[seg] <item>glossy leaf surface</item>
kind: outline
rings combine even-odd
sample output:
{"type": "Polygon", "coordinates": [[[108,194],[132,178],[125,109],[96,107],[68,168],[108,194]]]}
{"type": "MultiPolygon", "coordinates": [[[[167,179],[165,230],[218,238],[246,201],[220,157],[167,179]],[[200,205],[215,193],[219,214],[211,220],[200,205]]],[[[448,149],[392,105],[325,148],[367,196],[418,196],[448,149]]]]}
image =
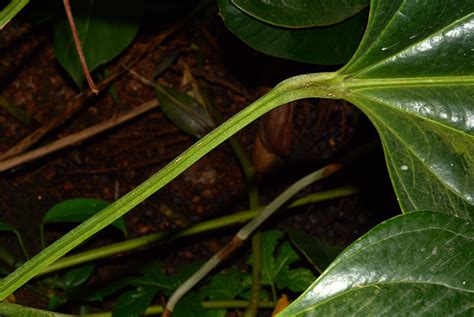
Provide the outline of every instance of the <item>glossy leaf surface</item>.
{"type": "MultiPolygon", "coordinates": [[[[47,211],[47,213],[43,216],[42,223],[46,224],[55,223],[72,223],[83,222],[109,205],[109,203],[102,200],[83,198],[76,199],[72,199],[63,201],[57,204],[47,211]]],[[[111,225],[120,230],[125,236],[127,232],[123,218],[120,218],[111,225]]]]}
{"type": "MultiPolygon", "coordinates": [[[[100,66],[110,61],[131,43],[137,33],[139,27],[140,19],[143,13],[143,0],[134,1],[132,5],[128,0],[75,0],[71,1],[72,11],[85,57],[87,62],[88,68],[91,72],[100,66]]],[[[55,28],[54,43],[54,48],[56,57],[60,63],[67,71],[79,88],[82,88],[85,78],[83,74],[69,24],[65,15],[55,28]]]]}
{"type": "Polygon", "coordinates": [[[420,211],[399,216],[380,224],[347,248],[309,288],[277,317],[298,316],[371,316],[376,315],[405,316],[450,316],[454,315],[465,316],[472,315],[474,298],[474,223],[445,213],[425,212],[420,211]]]}
{"type": "Polygon", "coordinates": [[[267,24],[252,17],[240,10],[228,0],[218,0],[221,15],[226,26],[235,34],[248,45],[257,50],[266,54],[278,57],[304,62],[318,64],[341,64],[347,62],[355,51],[361,39],[365,29],[367,18],[367,11],[365,10],[354,16],[340,23],[331,26],[315,28],[297,29],[292,29],[277,27],[267,24]]]}
{"type": "Polygon", "coordinates": [[[253,17],[267,23],[279,26],[294,28],[331,25],[342,21],[356,14],[365,8],[369,4],[369,0],[338,0],[334,1],[316,0],[288,0],[284,1],[278,0],[232,0],[233,3],[240,9],[253,17]]]}
{"type": "Polygon", "coordinates": [[[474,2],[470,0],[420,2],[399,0],[393,1],[374,0],[368,30],[354,58],[338,74],[341,81],[340,95],[362,109],[375,125],[381,137],[391,178],[403,211],[426,210],[437,210],[455,214],[466,219],[474,219],[474,12],[474,2]]]}

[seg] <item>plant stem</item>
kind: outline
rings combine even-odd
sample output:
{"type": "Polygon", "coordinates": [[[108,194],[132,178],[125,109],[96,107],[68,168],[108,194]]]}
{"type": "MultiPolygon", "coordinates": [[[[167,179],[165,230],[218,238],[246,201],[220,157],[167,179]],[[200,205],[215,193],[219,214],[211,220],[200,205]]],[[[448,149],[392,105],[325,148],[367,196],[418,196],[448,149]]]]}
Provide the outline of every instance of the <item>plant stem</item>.
{"type": "MultiPolygon", "coordinates": [[[[0,314],[4,314],[9,317],[22,317],[26,316],[31,317],[62,317],[79,316],[77,315],[67,315],[48,311],[31,308],[19,305],[7,303],[0,303],[0,314]]],[[[245,308],[249,305],[249,301],[239,300],[230,300],[228,301],[206,301],[200,302],[205,309],[211,310],[220,309],[234,309],[245,308]]],[[[158,305],[156,306],[150,306],[144,313],[144,315],[155,315],[163,313],[163,306],[158,305]]],[[[104,312],[102,313],[82,314],[81,317],[111,317],[113,312],[104,312]]],[[[269,309],[273,309],[275,305],[274,302],[268,301],[261,301],[258,308],[269,309]]]]}
{"type": "Polygon", "coordinates": [[[79,316],[77,315],[72,315],[64,314],[48,311],[32,308],[20,305],[9,303],[4,302],[0,302],[0,316],[13,317],[26,317],[24,316],[31,317],[64,317],[79,316]]]}
{"type": "Polygon", "coordinates": [[[256,316],[259,306],[260,299],[261,281],[262,260],[261,243],[261,231],[257,231],[252,238],[252,280],[250,301],[249,305],[246,310],[244,317],[252,317],[256,316]]]}
{"type": "Polygon", "coordinates": [[[300,190],[314,182],[329,176],[340,169],[341,165],[337,164],[330,164],[304,177],[292,185],[276,198],[268,205],[254,218],[241,229],[237,233],[231,241],[205,263],[198,270],[176,289],[169,299],[162,316],[167,317],[171,316],[173,310],[178,301],[203,278],[221,262],[236,250],[256,229],[260,225],[278,209],[300,190]]]}
{"type": "Polygon", "coordinates": [[[29,2],[29,0],[11,0],[9,4],[3,8],[4,9],[0,11],[0,30],[2,30],[10,20],[22,10],[29,2]]]}
{"type": "MultiPolygon", "coordinates": [[[[38,276],[51,273],[80,264],[96,260],[120,253],[131,251],[147,246],[165,239],[169,242],[176,239],[204,232],[247,221],[255,217],[263,208],[257,208],[218,218],[199,223],[175,232],[163,232],[152,234],[129,240],[94,249],[63,258],[54,263],[36,275],[38,276]]],[[[336,189],[318,192],[303,197],[294,201],[288,208],[295,208],[304,205],[327,200],[353,195],[359,192],[356,188],[348,187],[344,187],[336,189]]]]}
{"type": "Polygon", "coordinates": [[[128,212],[174,179],[198,160],[254,120],[280,105],[299,99],[314,97],[337,98],[342,97],[344,93],[343,78],[334,73],[320,73],[298,76],[288,79],[277,85],[274,89],[245,108],[204,137],[140,185],[72,230],[43,250],[1,281],[0,288],[0,300],[4,299],[48,266],[92,236],[128,212]]]}

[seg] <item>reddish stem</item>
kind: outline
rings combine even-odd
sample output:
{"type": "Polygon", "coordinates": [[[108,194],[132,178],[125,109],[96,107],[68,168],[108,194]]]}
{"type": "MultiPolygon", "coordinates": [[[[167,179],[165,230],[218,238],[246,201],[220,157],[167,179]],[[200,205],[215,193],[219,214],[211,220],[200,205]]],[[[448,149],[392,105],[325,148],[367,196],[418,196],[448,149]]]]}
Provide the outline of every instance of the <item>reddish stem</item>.
{"type": "Polygon", "coordinates": [[[77,52],[79,56],[80,63],[84,74],[88,84],[90,88],[96,95],[99,91],[94,83],[87,66],[86,60],[84,55],[74,20],[69,0],[63,0],[63,2],[66,13],[68,20],[72,33],[77,52]]]}

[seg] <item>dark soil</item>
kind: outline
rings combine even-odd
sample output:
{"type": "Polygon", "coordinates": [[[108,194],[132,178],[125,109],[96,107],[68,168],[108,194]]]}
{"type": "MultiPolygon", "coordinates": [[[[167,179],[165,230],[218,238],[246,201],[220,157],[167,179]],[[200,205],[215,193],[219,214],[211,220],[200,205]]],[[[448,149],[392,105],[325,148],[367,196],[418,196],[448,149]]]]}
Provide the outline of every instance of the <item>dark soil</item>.
{"type": "MultiPolygon", "coordinates": [[[[113,201],[138,185],[196,141],[170,122],[158,108],[129,122],[79,144],[0,174],[0,219],[18,228],[32,254],[40,250],[38,226],[42,216],[50,207],[65,199],[84,197],[113,201]]],[[[179,57],[159,78],[160,82],[181,89],[182,66],[185,62],[207,88],[214,103],[226,118],[239,111],[265,90],[288,76],[311,71],[329,71],[337,68],[320,68],[264,56],[247,47],[227,30],[216,15],[193,24],[176,34],[137,64],[133,70],[145,78],[150,78],[163,57],[176,50],[181,50],[179,57]],[[224,85],[232,82],[233,88],[224,85]]],[[[0,153],[9,149],[33,131],[64,111],[65,104],[79,92],[54,57],[51,30],[48,26],[33,26],[23,19],[15,19],[0,35],[0,94],[25,111],[34,120],[29,124],[22,124],[0,107],[0,153]]],[[[176,228],[203,220],[247,209],[245,180],[239,165],[228,145],[222,145],[197,163],[163,189],[125,216],[130,238],[176,228]],[[164,205],[173,211],[172,216],[161,213],[164,205]]],[[[332,244],[347,245],[376,224],[398,212],[380,147],[376,148],[355,160],[342,172],[326,181],[310,186],[305,193],[344,186],[355,186],[361,188],[361,194],[278,213],[264,228],[290,226],[301,229],[332,244]]],[[[293,145],[290,157],[280,158],[271,173],[258,175],[263,204],[268,202],[298,178],[328,163],[338,161],[360,146],[377,140],[377,135],[365,116],[353,106],[342,101],[309,100],[298,102],[293,125],[293,145]]],[[[74,116],[40,141],[42,145],[105,120],[154,98],[153,90],[128,73],[113,84],[120,103],[115,103],[110,93],[105,92],[93,99],[74,116]]],[[[169,271],[179,264],[210,257],[237,229],[233,227],[216,233],[175,243],[170,247],[153,248],[143,253],[115,257],[99,262],[99,276],[110,276],[127,270],[137,261],[153,258],[164,260],[169,271]]],[[[148,19],[136,41],[111,65],[117,65],[128,56],[135,54],[165,27],[148,19]]],[[[45,308],[47,300],[25,288],[15,293],[18,304],[45,308]]],[[[255,123],[237,134],[248,154],[252,153],[259,122],[255,123]]],[[[86,247],[92,247],[122,240],[115,232],[105,230],[86,247]]],[[[6,234],[0,236],[0,244],[10,247],[17,256],[22,255],[13,237],[6,234]]],[[[64,228],[53,226],[47,232],[47,241],[52,241],[64,233],[64,228]]]]}

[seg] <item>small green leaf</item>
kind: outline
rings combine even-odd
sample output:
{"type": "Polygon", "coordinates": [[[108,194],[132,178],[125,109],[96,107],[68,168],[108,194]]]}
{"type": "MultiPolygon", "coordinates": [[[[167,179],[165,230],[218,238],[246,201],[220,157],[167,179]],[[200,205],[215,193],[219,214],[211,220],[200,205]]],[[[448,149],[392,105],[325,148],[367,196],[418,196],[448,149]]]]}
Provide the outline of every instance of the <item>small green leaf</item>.
{"type": "Polygon", "coordinates": [[[153,282],[150,278],[142,277],[124,277],[114,281],[108,282],[104,285],[93,285],[91,289],[87,287],[85,290],[81,290],[77,296],[82,300],[87,301],[103,301],[107,297],[117,292],[122,289],[133,286],[135,287],[142,286],[148,286],[153,282]]]}
{"type": "MultiPolygon", "coordinates": [[[[51,311],[55,311],[58,310],[59,307],[65,304],[67,300],[63,297],[57,294],[53,294],[49,299],[47,306],[47,309],[51,311]]],[[[42,314],[41,316],[43,316],[42,314]]]]}
{"type": "Polygon", "coordinates": [[[123,294],[118,298],[113,310],[112,315],[114,317],[138,317],[142,315],[148,307],[158,291],[157,287],[149,286],[141,286],[129,291],[128,291],[123,294]]]}
{"type": "Polygon", "coordinates": [[[206,310],[202,307],[200,296],[195,292],[190,292],[183,297],[177,304],[173,312],[173,317],[203,317],[207,316],[206,310]]]}
{"type": "Polygon", "coordinates": [[[221,15],[227,28],[235,34],[248,45],[257,50],[266,54],[274,56],[308,63],[321,64],[341,64],[348,61],[356,50],[363,35],[367,22],[367,10],[364,10],[352,17],[340,23],[331,26],[314,28],[296,29],[292,29],[277,27],[264,23],[248,15],[239,9],[228,0],[218,0],[221,15]]]}
{"type": "Polygon", "coordinates": [[[253,17],[267,23],[282,27],[297,28],[331,25],[342,21],[356,14],[368,6],[370,0],[338,0],[334,1],[316,0],[285,0],[287,1],[275,0],[258,1],[252,0],[231,0],[237,7],[253,17]]]}
{"type": "Polygon", "coordinates": [[[91,264],[86,264],[73,269],[69,270],[65,273],[64,278],[65,287],[66,289],[70,289],[74,287],[76,287],[84,283],[89,279],[92,274],[94,270],[95,266],[92,262],[91,264]]]}
{"type": "Polygon", "coordinates": [[[419,211],[398,216],[378,225],[346,249],[302,295],[277,317],[298,316],[372,316],[376,315],[399,316],[471,316],[473,312],[474,292],[474,223],[448,214],[419,211]]]}
{"type": "Polygon", "coordinates": [[[183,131],[195,137],[200,138],[210,131],[215,125],[213,120],[204,106],[198,103],[195,99],[188,95],[171,88],[156,83],[155,90],[157,98],[160,102],[160,106],[167,117],[183,131]]]}
{"type": "MultiPolygon", "coordinates": [[[[102,200],[82,198],[72,199],[63,201],[57,204],[47,211],[42,220],[42,224],[61,223],[70,223],[83,222],[109,205],[110,204],[102,200]]],[[[126,227],[123,218],[120,218],[111,224],[125,235],[127,234],[126,227]]]]}
{"type": "Polygon", "coordinates": [[[213,276],[211,282],[200,289],[199,293],[202,299],[219,300],[232,300],[238,295],[245,290],[249,288],[249,284],[245,282],[244,278],[251,276],[247,273],[236,271],[231,271],[225,273],[221,272],[213,276]]]}
{"type": "Polygon", "coordinates": [[[0,232],[9,232],[15,234],[18,232],[15,228],[8,224],[2,221],[0,221],[0,232]]]}
{"type": "Polygon", "coordinates": [[[287,229],[287,233],[288,233],[292,243],[297,247],[314,266],[320,273],[325,270],[327,266],[331,263],[344,248],[345,247],[339,246],[333,246],[326,243],[325,242],[302,231],[294,229],[287,229]]]}
{"type": "Polygon", "coordinates": [[[12,116],[23,124],[28,125],[32,122],[32,118],[20,107],[11,101],[6,98],[2,96],[0,96],[0,107],[4,109],[12,116]]]}
{"type": "MultiPolygon", "coordinates": [[[[75,22],[86,61],[90,72],[111,60],[124,50],[132,41],[136,35],[139,28],[140,20],[143,13],[143,0],[134,1],[132,5],[128,0],[73,0],[71,4],[75,22]]],[[[67,71],[79,88],[82,88],[85,78],[81,67],[69,24],[65,15],[55,28],[54,41],[54,48],[56,57],[60,63],[67,71]]]]}
{"type": "Polygon", "coordinates": [[[290,269],[290,265],[299,260],[299,256],[287,241],[283,242],[277,249],[278,242],[283,236],[283,232],[276,230],[262,232],[262,283],[269,285],[276,285],[278,289],[290,288],[293,291],[303,291],[315,279],[314,275],[307,269],[290,269]]]}

